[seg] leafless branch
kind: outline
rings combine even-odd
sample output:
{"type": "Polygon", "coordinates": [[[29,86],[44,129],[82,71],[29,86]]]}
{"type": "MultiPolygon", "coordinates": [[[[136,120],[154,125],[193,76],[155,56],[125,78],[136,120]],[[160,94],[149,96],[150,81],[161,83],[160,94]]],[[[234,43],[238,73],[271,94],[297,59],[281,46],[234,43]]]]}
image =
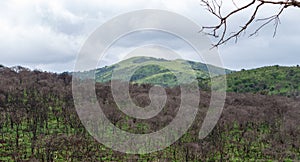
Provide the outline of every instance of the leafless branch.
{"type": "Polygon", "coordinates": [[[218,42],[213,46],[216,47],[225,43],[234,38],[236,42],[241,34],[246,31],[249,26],[255,22],[262,22],[262,24],[252,33],[248,36],[250,37],[257,34],[261,29],[272,22],[274,22],[274,31],[273,36],[275,36],[277,31],[278,25],[280,22],[280,16],[286,8],[291,7],[300,7],[300,2],[296,0],[273,1],[271,0],[252,0],[247,4],[239,8],[233,0],[232,0],[232,4],[237,8],[235,9],[224,16],[221,14],[222,4],[222,0],[218,2],[217,0],[201,0],[203,6],[220,21],[218,24],[213,26],[205,26],[199,31],[204,32],[208,35],[218,38],[218,42]],[[254,9],[248,20],[235,32],[230,32],[228,35],[228,19],[232,17],[236,14],[245,10],[249,8],[254,6],[254,9]],[[280,10],[276,14],[269,17],[264,18],[260,19],[255,19],[262,6],[267,4],[280,5],[280,10]]]}

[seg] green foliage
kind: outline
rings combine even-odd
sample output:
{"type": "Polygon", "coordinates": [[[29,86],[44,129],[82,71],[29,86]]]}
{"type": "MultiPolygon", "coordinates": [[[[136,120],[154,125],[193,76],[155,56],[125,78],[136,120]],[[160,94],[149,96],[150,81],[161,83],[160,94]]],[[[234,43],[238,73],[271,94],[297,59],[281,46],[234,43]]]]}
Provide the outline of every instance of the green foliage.
{"type": "Polygon", "coordinates": [[[264,67],[256,69],[249,70],[245,70],[233,73],[227,75],[227,84],[228,86],[227,91],[232,92],[244,93],[248,92],[255,93],[273,95],[295,96],[299,96],[300,89],[300,67],[282,67],[277,65],[277,66],[264,67]]]}
{"type": "MultiPolygon", "coordinates": [[[[134,57],[123,61],[111,66],[107,66],[96,70],[96,81],[102,83],[110,81],[112,77],[112,73],[117,71],[120,75],[113,79],[125,80],[124,79],[129,76],[122,76],[122,74],[128,74],[129,71],[134,71],[134,73],[130,79],[131,82],[141,84],[145,83],[150,84],[154,84],[163,86],[167,87],[171,87],[185,83],[189,83],[191,80],[198,79],[198,80],[208,78],[210,77],[209,72],[210,72],[212,76],[217,76],[224,73],[224,69],[211,65],[207,65],[199,62],[187,61],[179,59],[175,60],[168,60],[149,57],[134,57]]],[[[225,69],[225,73],[231,73],[230,70],[225,69]]]]}
{"type": "MultiPolygon", "coordinates": [[[[155,85],[159,85],[167,87],[173,87],[182,83],[188,83],[196,77],[197,80],[201,89],[210,90],[210,76],[219,78],[217,76],[222,74],[222,69],[211,65],[207,65],[197,62],[181,60],[180,59],[171,61],[167,60],[148,57],[134,57],[120,62],[114,65],[101,68],[96,70],[96,78],[98,82],[107,82],[111,80],[113,70],[114,71],[124,71],[124,74],[129,71],[135,71],[130,80],[133,83],[143,84],[145,83],[155,85]],[[181,80],[180,80],[175,76],[180,76],[181,80]],[[209,74],[209,69],[211,73],[211,76],[209,74]]],[[[248,93],[255,93],[269,95],[282,95],[290,97],[300,95],[300,67],[284,67],[276,65],[274,66],[265,67],[249,70],[242,69],[241,71],[236,72],[225,69],[227,84],[227,92],[248,93]]],[[[119,76],[114,79],[121,79],[128,76],[119,76]]]]}

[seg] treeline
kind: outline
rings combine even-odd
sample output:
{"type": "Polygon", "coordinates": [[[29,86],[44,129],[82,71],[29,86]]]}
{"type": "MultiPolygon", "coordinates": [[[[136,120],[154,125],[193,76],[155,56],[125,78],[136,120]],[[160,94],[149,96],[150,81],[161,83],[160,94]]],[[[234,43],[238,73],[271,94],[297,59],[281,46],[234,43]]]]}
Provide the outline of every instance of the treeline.
{"type": "MultiPolygon", "coordinates": [[[[299,100],[276,96],[265,96],[261,95],[228,93],[223,113],[214,130],[203,140],[198,140],[198,134],[210,102],[210,92],[201,92],[198,114],[194,123],[187,133],[175,143],[164,150],[144,155],[136,155],[126,154],[114,151],[97,142],[85,129],[78,118],[73,102],[71,87],[72,77],[67,73],[57,74],[31,70],[21,67],[8,68],[0,66],[0,161],[159,161],[246,161],[267,160],[300,160],[300,131],[299,127],[300,121],[299,100]]],[[[109,83],[102,84],[96,83],[96,92],[98,101],[106,115],[116,126],[124,130],[136,133],[149,133],[162,129],[175,117],[180,105],[180,87],[166,88],[168,97],[164,109],[155,117],[147,120],[135,119],[127,116],[120,111],[114,102],[109,83]]],[[[150,85],[136,85],[130,85],[130,94],[136,104],[142,107],[146,106],[150,103],[149,94],[150,85]]]]}

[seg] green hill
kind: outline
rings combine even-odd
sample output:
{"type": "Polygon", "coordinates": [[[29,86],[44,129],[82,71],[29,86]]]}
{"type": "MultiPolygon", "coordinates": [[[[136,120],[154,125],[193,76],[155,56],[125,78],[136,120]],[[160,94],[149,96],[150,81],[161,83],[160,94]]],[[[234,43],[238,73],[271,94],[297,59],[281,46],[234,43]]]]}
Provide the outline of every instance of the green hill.
{"type": "Polygon", "coordinates": [[[227,91],[232,92],[236,92],[243,93],[247,92],[274,95],[295,96],[299,96],[300,90],[300,66],[292,67],[285,67],[276,65],[272,66],[265,67],[249,70],[243,70],[238,72],[232,73],[227,75],[227,87],[228,85],[227,91]]]}
{"type": "MultiPolygon", "coordinates": [[[[175,60],[167,60],[158,58],[146,57],[133,57],[113,65],[104,67],[96,70],[96,78],[97,82],[107,82],[111,80],[113,71],[117,74],[114,79],[123,80],[127,79],[134,83],[142,83],[155,84],[172,87],[177,85],[180,83],[187,83],[196,77],[199,82],[200,88],[208,90],[210,89],[210,78],[208,68],[209,68],[213,77],[217,77],[222,74],[222,68],[197,62],[183,60],[179,59],[175,60]],[[183,79],[182,82],[178,82],[176,75],[180,75],[183,79]],[[129,71],[135,71],[131,77],[128,74],[129,71]]],[[[227,92],[251,93],[255,93],[272,95],[295,96],[299,96],[300,92],[300,66],[291,67],[287,67],[275,65],[276,66],[271,66],[248,70],[242,70],[237,72],[226,69],[225,70],[227,81],[227,92]]]]}
{"type": "MultiPolygon", "coordinates": [[[[129,80],[133,83],[143,83],[156,84],[164,86],[175,86],[181,83],[188,83],[196,77],[198,79],[206,79],[210,77],[209,74],[208,69],[210,69],[212,76],[217,76],[223,73],[223,69],[212,65],[208,65],[198,62],[188,61],[179,59],[175,60],[167,60],[159,58],[145,57],[133,57],[113,65],[104,67],[96,70],[96,82],[107,82],[111,80],[113,71],[116,74],[114,79],[119,80],[129,80]],[[177,81],[176,75],[180,76],[184,80],[177,81]],[[133,75],[128,75],[130,71],[134,71],[133,75]]],[[[229,70],[225,69],[225,74],[232,72],[229,70]]]]}

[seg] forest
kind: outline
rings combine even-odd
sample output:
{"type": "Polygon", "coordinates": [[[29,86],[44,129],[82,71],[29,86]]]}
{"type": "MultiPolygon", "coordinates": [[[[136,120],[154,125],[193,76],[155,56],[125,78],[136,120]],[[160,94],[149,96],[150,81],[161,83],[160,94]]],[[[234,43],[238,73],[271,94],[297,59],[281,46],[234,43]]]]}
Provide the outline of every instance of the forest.
{"type": "MultiPolygon", "coordinates": [[[[164,150],[147,154],[127,154],[115,151],[97,142],[84,128],[75,110],[72,95],[72,77],[69,72],[60,74],[28,69],[20,66],[11,68],[0,66],[0,73],[0,161],[272,161],[276,160],[283,161],[293,161],[300,160],[300,117],[300,99],[296,97],[248,93],[228,92],[223,113],[214,130],[203,140],[198,139],[198,133],[210,102],[210,91],[201,91],[199,110],[195,120],[188,132],[172,145],[164,150]]],[[[96,84],[96,92],[98,101],[106,115],[114,124],[121,129],[136,133],[146,133],[153,132],[162,128],[174,118],[180,104],[180,91],[179,87],[166,88],[167,100],[165,107],[157,116],[146,120],[130,118],[119,110],[114,102],[110,87],[110,82],[96,84]]],[[[150,84],[130,84],[130,95],[135,103],[143,108],[150,103],[149,94],[150,84]]]]}

